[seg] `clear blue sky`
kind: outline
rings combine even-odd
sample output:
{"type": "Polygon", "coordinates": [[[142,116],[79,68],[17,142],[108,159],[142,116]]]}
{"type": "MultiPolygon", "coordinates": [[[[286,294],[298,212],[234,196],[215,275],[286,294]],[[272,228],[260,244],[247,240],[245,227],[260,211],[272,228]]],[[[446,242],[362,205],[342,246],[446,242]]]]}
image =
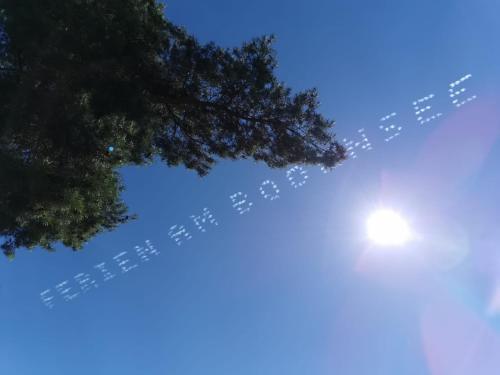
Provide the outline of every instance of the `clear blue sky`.
{"type": "Polygon", "coordinates": [[[356,139],[362,127],[374,150],[363,152],[328,175],[315,168],[306,168],[309,179],[301,188],[292,188],[284,171],[247,161],[221,162],[204,180],[183,169],[168,169],[165,165],[123,169],[126,202],[141,219],[92,240],[79,254],[62,248],[52,255],[43,251],[19,252],[14,263],[0,258],[0,374],[33,375],[57,374],[308,375],[470,375],[497,374],[500,367],[500,298],[494,299],[500,277],[500,215],[499,172],[500,94],[499,3],[493,0],[357,1],[172,0],[166,10],[168,17],[205,41],[214,41],[229,48],[257,35],[275,33],[279,63],[278,76],[295,90],[318,87],[324,116],[336,119],[338,137],[356,139]],[[410,222],[419,238],[400,250],[377,251],[366,240],[364,224],[367,214],[379,206],[397,208],[410,222]],[[77,291],[74,275],[87,272],[100,286],[65,303],[54,288],[65,279],[77,291]],[[473,75],[460,86],[468,88],[463,98],[477,94],[477,99],[457,109],[448,96],[449,84],[467,74],[473,75]],[[434,93],[425,116],[440,112],[443,116],[422,125],[417,120],[412,103],[416,100],[434,93]],[[393,121],[404,128],[399,136],[386,143],[379,119],[395,111],[393,121]],[[144,264],[134,254],[134,247],[149,239],[161,253],[144,264]],[[193,225],[189,215],[199,215],[206,206],[220,225],[207,225],[204,234],[193,225]],[[241,190],[254,204],[249,212],[239,216],[228,197],[241,190]],[[269,178],[279,186],[280,198],[272,201],[261,198],[258,186],[269,178]],[[178,247],[168,235],[171,225],[185,225],[193,237],[178,247]],[[124,251],[138,267],[122,275],[113,257],[124,251]],[[55,297],[53,309],[46,308],[38,294],[48,288],[55,297]],[[116,277],[106,282],[94,266],[103,262],[116,277]]]}

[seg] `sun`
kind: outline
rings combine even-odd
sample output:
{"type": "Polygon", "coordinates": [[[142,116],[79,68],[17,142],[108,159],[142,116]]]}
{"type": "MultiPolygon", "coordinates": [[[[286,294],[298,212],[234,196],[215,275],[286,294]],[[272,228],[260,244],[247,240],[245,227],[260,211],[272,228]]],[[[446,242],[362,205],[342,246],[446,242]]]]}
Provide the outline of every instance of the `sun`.
{"type": "Polygon", "coordinates": [[[381,246],[399,246],[403,245],[409,241],[411,236],[410,229],[406,221],[396,212],[389,209],[381,209],[372,213],[368,218],[366,222],[368,238],[375,244],[381,246]]]}

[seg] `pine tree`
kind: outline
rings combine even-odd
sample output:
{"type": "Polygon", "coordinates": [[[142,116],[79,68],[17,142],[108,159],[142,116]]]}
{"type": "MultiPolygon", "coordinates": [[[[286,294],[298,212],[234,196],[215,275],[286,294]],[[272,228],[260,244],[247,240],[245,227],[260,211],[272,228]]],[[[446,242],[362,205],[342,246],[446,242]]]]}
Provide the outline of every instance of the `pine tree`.
{"type": "Polygon", "coordinates": [[[0,234],[5,240],[1,246],[7,256],[13,256],[17,248],[39,246],[51,250],[57,241],[76,250],[96,234],[132,219],[120,197],[123,186],[116,171],[121,166],[148,164],[159,158],[170,166],[183,165],[202,176],[207,174],[218,159],[251,159],[264,162],[272,168],[281,168],[293,163],[314,164],[332,167],[345,158],[345,151],[331,132],[334,123],[319,114],[317,92],[313,89],[295,94],[275,77],[276,59],[272,46],[273,37],[255,38],[238,48],[224,49],[212,43],[204,44],[165,18],[163,7],[154,0],[0,0],[0,234]]]}

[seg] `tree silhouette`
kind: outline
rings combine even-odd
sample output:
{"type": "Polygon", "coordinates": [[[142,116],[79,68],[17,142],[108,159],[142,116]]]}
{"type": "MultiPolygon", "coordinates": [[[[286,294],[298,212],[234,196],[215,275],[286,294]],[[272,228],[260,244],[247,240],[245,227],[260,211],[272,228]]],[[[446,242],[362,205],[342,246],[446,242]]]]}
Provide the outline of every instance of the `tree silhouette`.
{"type": "Polygon", "coordinates": [[[202,176],[208,173],[217,160],[251,158],[276,169],[293,163],[314,164],[332,167],[345,158],[345,151],[330,131],[334,123],[318,113],[317,92],[313,89],[295,94],[275,77],[276,60],[271,37],[256,38],[238,48],[224,49],[212,43],[203,44],[164,17],[163,7],[154,0],[0,0],[0,235],[5,239],[1,246],[5,254],[12,257],[17,248],[41,246],[51,251],[56,241],[77,250],[94,235],[128,221],[127,208],[119,197],[123,187],[116,169],[126,165],[143,165],[159,158],[170,166],[183,165],[202,176]]]}

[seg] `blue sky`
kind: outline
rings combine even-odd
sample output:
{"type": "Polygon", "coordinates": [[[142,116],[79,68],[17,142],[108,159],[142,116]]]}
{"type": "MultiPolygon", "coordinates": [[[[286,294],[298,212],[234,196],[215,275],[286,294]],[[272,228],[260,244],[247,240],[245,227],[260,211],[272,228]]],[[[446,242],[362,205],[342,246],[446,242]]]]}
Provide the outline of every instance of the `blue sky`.
{"type": "Polygon", "coordinates": [[[116,374],[361,375],[394,374],[417,375],[496,374],[500,364],[500,299],[497,290],[500,280],[498,171],[500,122],[500,51],[498,45],[500,3],[493,1],[296,1],[185,0],[168,2],[166,15],[204,41],[214,41],[229,48],[258,35],[275,33],[280,78],[296,90],[318,87],[323,115],[335,119],[338,138],[357,139],[362,128],[374,150],[355,149],[358,156],[326,175],[316,167],[307,167],[307,184],[293,189],[284,170],[273,170],[250,161],[220,162],[206,179],[180,168],[170,169],[161,164],[123,170],[126,203],[140,219],[92,240],[82,252],[19,252],[14,263],[0,258],[0,374],[116,374]],[[406,216],[419,238],[398,251],[377,250],[367,242],[364,225],[367,215],[378,207],[392,207],[406,216]],[[65,303],[54,287],[67,279],[76,292],[75,274],[88,273],[100,286],[65,303]],[[468,74],[473,76],[458,87],[468,88],[461,98],[477,95],[477,99],[457,109],[448,97],[449,84],[468,74]],[[436,95],[425,103],[433,107],[423,117],[442,112],[440,118],[420,125],[412,103],[431,94],[436,95]],[[394,124],[404,127],[400,135],[387,143],[379,119],[395,111],[394,124]],[[189,216],[201,214],[206,206],[219,224],[206,226],[206,233],[199,232],[189,216]],[[133,248],[149,239],[161,254],[141,263],[133,248]],[[244,192],[253,205],[250,211],[240,216],[232,206],[230,194],[244,192]],[[167,233],[172,225],[184,225],[193,237],[178,247],[167,233]],[[280,190],[278,200],[263,200],[258,188],[265,180],[273,180],[280,190]],[[112,257],[124,251],[136,268],[123,274],[112,257]],[[49,288],[54,296],[54,308],[48,309],[38,295],[49,288]],[[106,282],[94,266],[103,262],[116,277],[106,282]]]}

